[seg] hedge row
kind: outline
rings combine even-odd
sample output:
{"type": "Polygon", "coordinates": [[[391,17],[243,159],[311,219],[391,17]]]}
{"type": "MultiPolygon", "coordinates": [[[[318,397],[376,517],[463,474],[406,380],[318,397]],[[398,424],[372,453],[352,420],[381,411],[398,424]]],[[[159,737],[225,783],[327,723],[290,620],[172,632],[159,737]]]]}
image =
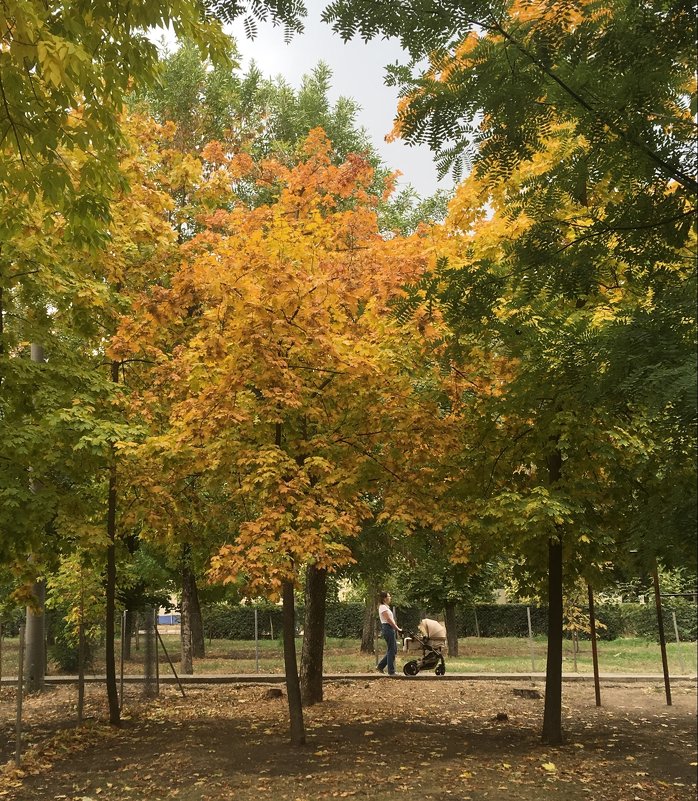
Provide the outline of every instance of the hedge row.
{"type": "MultiPolygon", "coordinates": [[[[260,638],[280,638],[282,629],[282,611],[280,607],[267,605],[253,606],[236,606],[224,604],[218,604],[202,608],[202,612],[205,634],[208,638],[249,640],[254,638],[255,608],[257,612],[258,634],[260,638]]],[[[362,635],[364,605],[357,603],[327,604],[325,630],[328,637],[348,639],[360,639],[362,635]]],[[[304,615],[304,607],[297,607],[296,611],[297,631],[302,631],[304,615]]]]}
{"type": "MultiPolygon", "coordinates": [[[[207,638],[246,640],[254,639],[254,612],[257,608],[259,638],[280,638],[282,628],[282,613],[280,607],[267,605],[255,607],[219,604],[205,607],[202,611],[207,638]]],[[[523,604],[482,604],[476,606],[457,610],[456,618],[459,637],[473,636],[492,637],[528,637],[527,607],[523,604]]],[[[598,627],[599,639],[611,640],[624,636],[635,636],[658,640],[657,618],[653,604],[625,604],[621,605],[599,605],[596,609],[596,617],[606,628],[598,627]]],[[[328,638],[359,639],[362,633],[364,606],[358,603],[337,603],[327,605],[325,630],[328,638]]],[[[674,640],[673,611],[676,615],[679,636],[682,641],[695,641],[697,637],[696,605],[679,601],[663,606],[666,639],[674,640]]],[[[397,621],[403,629],[414,630],[424,616],[441,617],[439,613],[426,613],[416,608],[397,608],[397,621]]],[[[547,607],[530,606],[532,631],[537,635],[547,635],[547,607]]],[[[297,630],[302,631],[304,609],[297,608],[297,630]]]]}
{"type": "MultiPolygon", "coordinates": [[[[658,640],[658,623],[654,604],[624,604],[622,605],[611,605],[599,607],[597,615],[609,628],[601,635],[606,639],[613,639],[623,636],[635,636],[658,640]]],[[[675,641],[673,614],[675,614],[680,641],[696,641],[697,637],[698,622],[696,616],[696,604],[684,601],[674,601],[662,605],[664,625],[666,640],[675,641]]]]}
{"type": "MultiPolygon", "coordinates": [[[[528,636],[527,607],[521,604],[484,604],[458,611],[457,617],[459,636],[472,636],[478,633],[482,637],[528,636]]],[[[613,640],[622,637],[640,637],[658,640],[658,623],[654,604],[609,604],[595,606],[595,613],[598,624],[596,633],[600,640],[613,640]]],[[[675,613],[679,637],[683,641],[697,641],[696,605],[688,602],[674,601],[662,605],[665,633],[666,638],[673,641],[675,637],[672,613],[675,613]]],[[[548,635],[547,607],[530,606],[532,632],[538,635],[548,635]]]]}
{"type": "MultiPolygon", "coordinates": [[[[524,637],[528,635],[527,606],[522,604],[481,604],[476,606],[457,610],[456,618],[459,637],[479,635],[483,637],[524,637]]],[[[654,604],[624,604],[620,605],[600,605],[596,607],[596,618],[607,627],[598,629],[599,639],[612,640],[626,635],[658,640],[658,628],[654,604]]],[[[206,636],[216,639],[254,640],[254,607],[218,604],[204,607],[202,611],[206,636]]],[[[336,603],[327,605],[326,620],[326,633],[330,638],[359,639],[362,633],[364,606],[358,603],[336,603]]],[[[683,641],[697,641],[696,605],[686,601],[673,601],[663,605],[665,634],[668,640],[674,641],[675,636],[672,611],[676,616],[679,637],[683,641]]],[[[282,613],[279,606],[261,605],[257,607],[259,634],[260,638],[281,637],[282,613]]],[[[426,613],[416,608],[397,608],[398,623],[406,630],[415,630],[421,618],[427,616],[442,618],[440,613],[426,613]]],[[[530,606],[532,631],[538,635],[547,635],[547,608],[530,606]]],[[[48,617],[47,633],[50,642],[61,641],[62,616],[53,610],[48,617]]],[[[3,622],[3,636],[17,636],[24,611],[19,610],[3,622]]],[[[302,629],[304,608],[297,608],[298,631],[302,629]]]]}

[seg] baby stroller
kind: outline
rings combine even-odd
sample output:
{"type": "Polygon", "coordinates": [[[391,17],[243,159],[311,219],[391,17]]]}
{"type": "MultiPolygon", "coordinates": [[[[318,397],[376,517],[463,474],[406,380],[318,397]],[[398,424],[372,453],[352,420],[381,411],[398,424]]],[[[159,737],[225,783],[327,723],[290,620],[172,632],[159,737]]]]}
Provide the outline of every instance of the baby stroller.
{"type": "Polygon", "coordinates": [[[443,625],[437,621],[424,618],[418,626],[418,634],[411,634],[404,640],[404,647],[408,652],[415,644],[421,648],[422,654],[421,659],[411,660],[405,663],[403,669],[404,675],[413,676],[424,670],[434,670],[435,674],[441,676],[446,672],[445,664],[442,652],[446,644],[446,631],[443,625]]]}

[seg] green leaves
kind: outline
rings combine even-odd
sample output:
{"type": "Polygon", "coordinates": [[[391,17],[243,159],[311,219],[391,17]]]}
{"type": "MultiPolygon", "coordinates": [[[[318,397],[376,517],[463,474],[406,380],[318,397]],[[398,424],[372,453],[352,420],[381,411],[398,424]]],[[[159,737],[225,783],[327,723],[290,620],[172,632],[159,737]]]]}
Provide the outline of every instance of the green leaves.
{"type": "Polygon", "coordinates": [[[118,150],[122,143],[119,121],[125,96],[134,81],[139,84],[154,80],[158,59],[157,46],[148,40],[144,31],[171,23],[178,32],[210,47],[216,54],[223,50],[225,40],[216,21],[200,16],[200,4],[183,0],[155,2],[134,7],[131,3],[91,3],[87,13],[80,2],[42,3],[33,0],[11,1],[0,10],[0,61],[3,101],[0,105],[0,197],[26,193],[31,200],[42,196],[53,209],[66,211],[69,222],[76,223],[92,218],[96,223],[83,226],[79,238],[95,242],[110,192],[122,186],[118,172],[118,150]],[[78,153],[90,167],[79,170],[64,158],[66,152],[78,153]]]}
{"type": "Polygon", "coordinates": [[[694,44],[688,21],[693,14],[688,3],[673,4],[671,11],[659,5],[650,9],[622,0],[602,5],[555,0],[527,3],[431,2],[416,4],[335,0],[323,15],[346,40],[358,33],[368,40],[380,34],[399,38],[414,60],[409,68],[391,70],[405,100],[398,113],[398,133],[409,141],[427,142],[439,155],[441,167],[456,166],[463,153],[474,155],[490,174],[499,170],[502,177],[539,148],[555,119],[570,119],[595,152],[591,168],[610,173],[617,182],[634,174],[649,182],[658,175],[678,181],[688,192],[695,191],[695,154],[685,146],[694,134],[687,110],[692,92],[690,74],[694,44]],[[429,59],[430,67],[423,70],[421,59],[429,59]]]}

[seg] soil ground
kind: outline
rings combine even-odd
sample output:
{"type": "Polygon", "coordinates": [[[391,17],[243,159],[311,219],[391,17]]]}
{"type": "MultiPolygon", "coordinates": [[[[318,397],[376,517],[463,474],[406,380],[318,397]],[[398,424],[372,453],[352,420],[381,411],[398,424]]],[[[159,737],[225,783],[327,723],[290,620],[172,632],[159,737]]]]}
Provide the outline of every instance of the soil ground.
{"type": "Polygon", "coordinates": [[[338,798],[379,799],[389,801],[411,797],[428,801],[538,801],[687,801],[696,797],[696,687],[690,683],[673,688],[673,706],[667,708],[662,685],[608,684],[602,686],[603,707],[595,707],[593,685],[564,684],[565,744],[554,748],[540,744],[543,700],[518,697],[513,689],[531,689],[529,682],[433,682],[388,677],[376,681],[342,680],[325,685],[325,702],[305,710],[307,745],[296,749],[288,744],[288,708],[282,685],[190,686],[184,699],[173,686],[164,688],[158,700],[146,701],[129,687],[121,729],[107,726],[104,687],[87,686],[86,723],[75,727],[76,687],[57,687],[25,700],[26,751],[21,771],[14,768],[14,690],[1,690],[0,696],[0,799],[10,801],[256,801],[263,797],[278,801],[311,801],[338,798]]]}

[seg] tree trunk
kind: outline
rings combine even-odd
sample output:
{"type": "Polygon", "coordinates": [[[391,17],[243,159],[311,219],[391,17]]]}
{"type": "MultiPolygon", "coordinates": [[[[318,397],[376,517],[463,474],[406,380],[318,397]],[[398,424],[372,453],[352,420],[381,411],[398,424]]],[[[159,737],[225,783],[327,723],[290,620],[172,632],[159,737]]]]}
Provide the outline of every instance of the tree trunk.
{"type": "Polygon", "coordinates": [[[454,603],[449,603],[444,606],[445,623],[447,636],[448,656],[453,657],[458,657],[458,636],[456,618],[456,609],[454,603]]]}
{"type": "MultiPolygon", "coordinates": [[[[108,541],[107,552],[105,600],[106,606],[105,618],[106,674],[106,681],[110,724],[120,726],[120,712],[116,674],[115,651],[115,612],[116,590],[116,520],[117,486],[116,455],[112,445],[109,474],[107,522],[107,529],[108,541]]],[[[118,376],[119,366],[118,362],[112,362],[111,369],[111,375],[113,383],[118,383],[118,376]]]]}
{"type": "Polygon", "coordinates": [[[42,579],[33,584],[33,594],[36,599],[36,607],[26,606],[26,617],[24,665],[24,684],[26,692],[38,692],[42,690],[44,683],[46,658],[45,651],[45,583],[42,579]]]}
{"type": "Polygon", "coordinates": [[[196,658],[205,658],[205,648],[204,631],[195,573],[191,570],[190,601],[190,624],[192,644],[192,655],[196,658]]]}
{"type": "Polygon", "coordinates": [[[666,648],[666,642],[664,630],[662,609],[660,588],[657,564],[655,559],[653,571],[653,583],[655,599],[655,604],[657,616],[658,630],[665,688],[666,704],[671,706],[672,702],[669,673],[666,648]]]}
{"type": "Polygon", "coordinates": [[[302,649],[300,679],[302,700],[304,707],[323,702],[323,657],[325,633],[327,571],[308,564],[306,572],[304,635],[302,649]]]}
{"type": "Polygon", "coordinates": [[[184,673],[193,673],[192,668],[186,669],[184,658],[185,647],[184,632],[188,631],[186,648],[192,652],[189,657],[204,658],[205,652],[204,633],[195,574],[192,566],[191,547],[187,542],[182,549],[182,593],[181,616],[182,624],[181,628],[182,634],[182,668],[184,673]]]}
{"type": "MultiPolygon", "coordinates": [[[[45,584],[43,580],[39,580],[34,583],[32,591],[36,601],[36,607],[27,606],[26,611],[24,670],[25,675],[24,685],[27,692],[38,692],[43,689],[46,661],[45,632],[46,627],[45,616],[45,584]]],[[[32,343],[30,347],[30,358],[32,362],[41,363],[46,362],[42,345],[32,343]]],[[[39,482],[31,481],[32,493],[37,493],[40,489],[39,482]]]]}
{"type": "Polygon", "coordinates": [[[181,644],[181,662],[180,669],[182,674],[189,675],[193,674],[193,655],[191,621],[191,592],[192,574],[189,559],[189,546],[185,545],[183,549],[182,576],[182,591],[180,613],[181,626],[180,630],[181,644]]]}
{"type": "Polygon", "coordinates": [[[284,581],[282,587],[283,619],[283,641],[284,661],[288,702],[290,721],[290,736],[291,744],[295,746],[301,746],[305,744],[305,735],[300,687],[296,657],[295,638],[295,617],[294,590],[292,581],[284,581]]]}
{"type": "MultiPolygon", "coordinates": [[[[550,538],[548,544],[548,628],[545,699],[542,741],[553,746],[562,742],[562,662],[563,640],[563,564],[562,533],[559,529],[557,538],[550,538]]],[[[560,479],[562,459],[560,451],[556,448],[547,460],[550,485],[555,485],[560,479]]]]}
{"type": "Polygon", "coordinates": [[[375,638],[377,614],[377,610],[378,606],[377,601],[378,589],[372,586],[368,590],[365,606],[360,653],[375,654],[375,638]]]}

